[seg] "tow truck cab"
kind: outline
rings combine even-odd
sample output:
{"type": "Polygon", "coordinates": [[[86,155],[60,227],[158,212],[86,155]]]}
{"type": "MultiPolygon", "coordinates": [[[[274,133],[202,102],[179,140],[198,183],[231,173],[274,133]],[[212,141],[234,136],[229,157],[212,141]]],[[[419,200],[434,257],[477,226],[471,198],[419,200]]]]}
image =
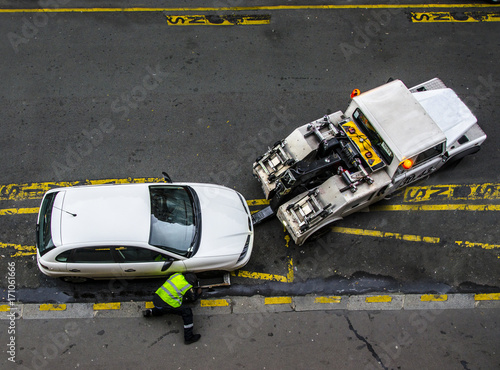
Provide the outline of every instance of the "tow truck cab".
{"type": "Polygon", "coordinates": [[[345,114],[357,123],[371,128],[381,137],[394,157],[385,163],[389,166],[386,170],[396,188],[404,186],[435,171],[460,153],[478,151],[486,136],[478,126],[476,118],[454,91],[448,88],[437,78],[428,82],[409,89],[402,82],[397,80],[374,89],[353,98],[345,114]]]}
{"type": "Polygon", "coordinates": [[[397,190],[432,173],[444,165],[478,151],[486,136],[477,123],[477,119],[455,93],[437,78],[408,89],[401,81],[396,80],[364,93],[353,97],[345,113],[339,111],[297,128],[285,139],[278,142],[254,163],[253,170],[271,204],[270,208],[284,224],[296,243],[300,245],[316,231],[387,196],[397,190]]]}

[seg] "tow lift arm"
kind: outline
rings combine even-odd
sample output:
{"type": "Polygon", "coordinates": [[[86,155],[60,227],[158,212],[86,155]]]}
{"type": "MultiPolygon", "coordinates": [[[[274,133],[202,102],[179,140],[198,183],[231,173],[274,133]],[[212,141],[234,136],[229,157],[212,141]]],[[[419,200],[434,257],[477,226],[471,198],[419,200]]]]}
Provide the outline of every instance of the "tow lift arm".
{"type": "Polygon", "coordinates": [[[254,167],[260,167],[267,173],[269,183],[275,183],[275,188],[269,193],[270,205],[252,216],[253,225],[257,225],[274,216],[279,206],[299,193],[315,188],[330,177],[337,174],[342,176],[346,183],[346,187],[340,191],[350,190],[355,193],[359,184],[364,181],[371,184],[373,181],[365,170],[361,161],[361,156],[356,146],[352,144],[346,132],[336,129],[326,115],[322,123],[315,122],[310,124],[304,137],[315,136],[319,143],[316,153],[300,161],[294,161],[285,148],[286,144],[285,140],[277,142],[264,156],[257,158],[254,167]],[[360,171],[364,176],[355,179],[351,175],[351,171],[360,171]]]}

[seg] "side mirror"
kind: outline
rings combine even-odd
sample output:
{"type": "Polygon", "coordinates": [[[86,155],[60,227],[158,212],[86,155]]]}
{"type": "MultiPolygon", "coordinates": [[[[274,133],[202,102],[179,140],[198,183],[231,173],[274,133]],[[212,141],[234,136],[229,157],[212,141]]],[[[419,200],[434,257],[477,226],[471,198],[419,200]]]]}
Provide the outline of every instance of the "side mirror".
{"type": "Polygon", "coordinates": [[[165,261],[161,269],[162,272],[166,271],[171,266],[173,262],[173,261],[174,260],[170,259],[166,261],[165,261]]]}

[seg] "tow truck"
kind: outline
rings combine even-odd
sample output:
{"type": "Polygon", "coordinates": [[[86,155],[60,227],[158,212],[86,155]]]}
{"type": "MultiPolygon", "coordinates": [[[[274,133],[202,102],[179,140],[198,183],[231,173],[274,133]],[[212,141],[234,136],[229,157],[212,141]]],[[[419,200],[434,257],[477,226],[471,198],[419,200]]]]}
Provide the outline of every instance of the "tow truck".
{"type": "Polygon", "coordinates": [[[408,89],[401,80],[392,80],[381,86],[363,93],[355,89],[351,95],[351,101],[345,113],[338,111],[296,128],[292,133],[282,140],[278,141],[253,163],[253,174],[260,182],[269,206],[253,215],[254,226],[276,215],[284,225],[296,244],[301,245],[317,231],[388,196],[398,190],[433,173],[440,168],[477,152],[486,138],[474,115],[462,100],[437,77],[408,89]]]}

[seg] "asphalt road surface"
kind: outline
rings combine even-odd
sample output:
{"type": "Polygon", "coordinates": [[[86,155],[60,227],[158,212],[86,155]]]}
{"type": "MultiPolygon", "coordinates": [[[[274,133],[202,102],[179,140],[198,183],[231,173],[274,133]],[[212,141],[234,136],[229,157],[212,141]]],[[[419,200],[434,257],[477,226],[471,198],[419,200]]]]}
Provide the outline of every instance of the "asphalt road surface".
{"type": "Polygon", "coordinates": [[[7,333],[9,322],[0,320],[0,339],[3,347],[10,348],[8,343],[14,343],[17,348],[9,353],[3,353],[0,362],[3,369],[104,369],[115,368],[134,369],[146,367],[152,369],[227,369],[231,368],[254,369],[312,368],[317,369],[492,369],[500,367],[498,308],[471,310],[377,311],[348,312],[344,311],[327,311],[243,314],[195,316],[195,332],[202,334],[200,341],[188,346],[183,344],[182,319],[170,316],[147,319],[142,317],[130,318],[45,319],[19,320],[15,323],[16,331],[11,340],[7,333]]]}
{"type": "Polygon", "coordinates": [[[55,1],[40,12],[27,9],[43,7],[32,2],[2,2],[0,11],[1,107],[0,148],[0,275],[4,301],[7,297],[7,266],[15,265],[17,298],[24,302],[116,301],[126,299],[150,299],[160,280],[93,282],[76,286],[43,276],[37,269],[33,248],[36,211],[45,188],[64,182],[157,178],[166,170],[175,181],[211,182],[237,189],[250,201],[264,198],[250,170],[254,159],[296,127],[335,111],[346,109],[353,88],[365,91],[384,83],[390,77],[402,79],[409,87],[438,76],[468,104],[488,137],[480,152],[465,159],[455,168],[437,174],[369,210],[348,217],[321,239],[296,247],[276,219],[256,228],[254,252],[248,265],[232,277],[232,288],[216,289],[209,294],[303,294],[315,292],[342,294],[385,291],[431,293],[500,291],[500,244],[497,218],[500,198],[498,106],[500,102],[500,38],[499,7],[481,1],[461,7],[462,2],[452,1],[446,7],[398,6],[388,7],[383,2],[368,8],[342,0],[331,4],[353,6],[317,8],[306,2],[282,2],[272,1],[228,1],[197,3],[142,1],[139,9],[135,3],[55,1]],[[397,210],[400,205],[426,205],[418,210],[397,210]],[[243,24],[231,25],[235,15],[243,24]],[[260,4],[260,9],[241,8],[260,4]]]}

